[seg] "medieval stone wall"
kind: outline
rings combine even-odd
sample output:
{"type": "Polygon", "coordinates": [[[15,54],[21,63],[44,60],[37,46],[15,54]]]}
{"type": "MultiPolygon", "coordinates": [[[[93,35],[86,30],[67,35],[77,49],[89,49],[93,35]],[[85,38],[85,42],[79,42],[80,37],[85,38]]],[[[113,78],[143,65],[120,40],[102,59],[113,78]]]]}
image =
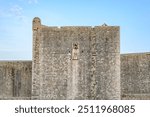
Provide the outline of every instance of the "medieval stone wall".
{"type": "Polygon", "coordinates": [[[32,91],[32,99],[120,99],[120,46],[119,27],[115,26],[98,26],[93,28],[91,27],[60,27],[62,28],[54,27],[49,27],[41,25],[41,22],[39,18],[35,18],[33,21],[33,60],[32,91]]]}
{"type": "Polygon", "coordinates": [[[122,54],[121,57],[121,89],[122,99],[150,99],[150,53],[140,53],[138,54],[122,54]]]}
{"type": "Polygon", "coordinates": [[[30,61],[0,61],[0,99],[30,99],[31,95],[31,84],[32,68],[32,62],[30,61]]]}
{"type": "Polygon", "coordinates": [[[80,26],[70,27],[50,27],[42,25],[40,19],[36,17],[33,21],[33,57],[32,61],[0,61],[0,99],[60,99],[98,99],[96,100],[105,99],[150,99],[150,53],[128,54],[124,54],[120,55],[120,30],[118,26],[107,26],[107,25],[92,27],[85,27],[80,26]]]}

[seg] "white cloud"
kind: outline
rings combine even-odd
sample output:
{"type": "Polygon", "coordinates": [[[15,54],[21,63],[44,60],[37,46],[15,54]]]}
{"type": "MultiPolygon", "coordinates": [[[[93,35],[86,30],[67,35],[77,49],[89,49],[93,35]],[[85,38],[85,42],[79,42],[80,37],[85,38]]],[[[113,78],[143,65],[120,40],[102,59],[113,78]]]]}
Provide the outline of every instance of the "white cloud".
{"type": "Polygon", "coordinates": [[[23,12],[23,8],[18,5],[15,5],[11,6],[8,10],[4,9],[0,9],[0,17],[7,18],[14,17],[14,16],[20,19],[21,21],[24,17],[23,12]]]}
{"type": "Polygon", "coordinates": [[[28,0],[28,2],[29,4],[33,3],[37,4],[35,3],[38,3],[38,0],[28,0]]]}
{"type": "MultiPolygon", "coordinates": [[[[24,1],[28,3],[29,4],[37,4],[38,2],[38,0],[24,0],[24,1]]],[[[19,1],[23,1],[23,0],[19,0],[19,1]]]]}
{"type": "Polygon", "coordinates": [[[20,20],[26,22],[26,18],[23,14],[23,8],[22,7],[18,5],[15,5],[11,7],[10,10],[11,15],[14,16],[20,20]]]}
{"type": "Polygon", "coordinates": [[[19,1],[23,1],[28,3],[29,4],[37,4],[38,2],[38,0],[17,0],[19,1]]]}
{"type": "Polygon", "coordinates": [[[15,16],[20,17],[22,17],[23,9],[23,8],[17,5],[15,5],[10,8],[10,12],[15,16]]]}
{"type": "Polygon", "coordinates": [[[14,18],[13,17],[17,19],[18,20],[25,22],[23,23],[28,23],[28,18],[24,15],[23,11],[24,12],[23,8],[21,6],[17,5],[14,5],[12,6],[8,9],[0,9],[0,18],[8,18],[6,19],[10,18],[14,18]]]}

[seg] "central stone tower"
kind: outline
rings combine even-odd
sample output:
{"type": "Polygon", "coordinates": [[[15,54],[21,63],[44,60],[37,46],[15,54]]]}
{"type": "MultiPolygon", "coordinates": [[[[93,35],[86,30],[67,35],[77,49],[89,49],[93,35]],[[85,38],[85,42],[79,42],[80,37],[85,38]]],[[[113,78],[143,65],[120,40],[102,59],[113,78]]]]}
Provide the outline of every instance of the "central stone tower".
{"type": "Polygon", "coordinates": [[[67,99],[90,99],[94,100],[107,99],[120,99],[120,35],[119,26],[109,26],[105,25],[101,26],[91,27],[75,26],[71,27],[65,26],[67,27],[50,27],[41,25],[41,20],[37,17],[33,19],[33,67],[32,65],[33,70],[32,81],[32,99],[52,99],[56,100],[67,99]]]}

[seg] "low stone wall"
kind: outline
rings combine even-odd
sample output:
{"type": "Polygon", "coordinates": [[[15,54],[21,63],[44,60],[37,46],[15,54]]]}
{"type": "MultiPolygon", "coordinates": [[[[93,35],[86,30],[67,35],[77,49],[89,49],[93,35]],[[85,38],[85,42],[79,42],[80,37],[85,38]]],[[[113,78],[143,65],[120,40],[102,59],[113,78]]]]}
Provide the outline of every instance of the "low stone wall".
{"type": "MultiPolygon", "coordinates": [[[[135,100],[133,99],[143,100],[150,99],[150,53],[142,53],[138,54],[122,54],[121,57],[121,99],[126,100],[135,100]]],[[[0,61],[0,99],[7,100],[30,100],[31,98],[31,90],[32,82],[31,84],[32,72],[32,61],[0,61]]]]}
{"type": "Polygon", "coordinates": [[[31,86],[32,70],[32,61],[0,61],[0,99],[26,99],[31,97],[31,86]]]}
{"type": "Polygon", "coordinates": [[[122,54],[121,57],[121,94],[122,99],[129,99],[127,100],[134,99],[150,99],[150,53],[140,53],[136,54],[122,54]]]}

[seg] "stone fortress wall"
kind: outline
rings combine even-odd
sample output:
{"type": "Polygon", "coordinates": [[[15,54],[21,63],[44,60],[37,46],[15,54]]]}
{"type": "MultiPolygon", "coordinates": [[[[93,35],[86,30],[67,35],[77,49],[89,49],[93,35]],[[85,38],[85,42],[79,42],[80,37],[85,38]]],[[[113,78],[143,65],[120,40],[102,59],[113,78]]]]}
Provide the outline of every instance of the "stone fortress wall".
{"type": "Polygon", "coordinates": [[[40,18],[34,18],[33,23],[33,60],[31,61],[0,62],[0,99],[97,99],[95,100],[104,99],[150,99],[150,53],[132,54],[126,54],[120,55],[120,28],[117,26],[107,26],[107,25],[92,27],[85,27],[80,26],[70,27],[50,27],[42,25],[40,18]]]}
{"type": "Polygon", "coordinates": [[[120,52],[119,27],[115,26],[108,26],[86,27],[51,27],[43,26],[39,18],[35,18],[33,21],[33,40],[34,44],[33,59],[33,75],[32,79],[33,83],[32,95],[34,99],[120,99],[120,52]]]}
{"type": "Polygon", "coordinates": [[[0,61],[0,99],[30,99],[31,95],[31,85],[32,69],[32,61],[0,61]]]}
{"type": "Polygon", "coordinates": [[[122,99],[150,99],[150,53],[136,53],[134,54],[122,54],[121,57],[121,85],[122,99]]]}

